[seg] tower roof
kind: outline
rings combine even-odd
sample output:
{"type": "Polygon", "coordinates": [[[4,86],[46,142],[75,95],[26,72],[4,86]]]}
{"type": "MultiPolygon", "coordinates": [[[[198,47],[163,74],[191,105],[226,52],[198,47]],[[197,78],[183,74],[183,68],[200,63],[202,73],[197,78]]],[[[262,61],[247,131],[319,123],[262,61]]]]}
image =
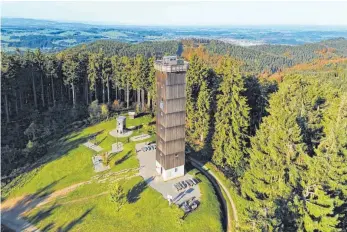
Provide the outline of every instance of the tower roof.
{"type": "Polygon", "coordinates": [[[124,116],[118,116],[117,119],[117,121],[123,121],[127,118],[124,116]]]}

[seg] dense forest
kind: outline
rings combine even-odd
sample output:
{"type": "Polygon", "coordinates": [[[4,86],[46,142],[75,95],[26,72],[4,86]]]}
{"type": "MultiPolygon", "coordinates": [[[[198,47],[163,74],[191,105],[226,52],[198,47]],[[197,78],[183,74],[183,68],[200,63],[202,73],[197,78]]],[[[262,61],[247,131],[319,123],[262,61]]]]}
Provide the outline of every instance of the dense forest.
{"type": "Polygon", "coordinates": [[[72,51],[82,51],[97,52],[101,49],[104,51],[106,56],[112,56],[114,55],[135,57],[138,53],[147,57],[154,56],[161,56],[167,54],[176,54],[180,56],[184,51],[186,54],[193,53],[199,46],[203,46],[208,54],[228,55],[243,62],[242,71],[245,72],[257,73],[262,72],[273,73],[294,65],[313,61],[317,59],[330,59],[340,57],[347,57],[347,40],[343,38],[336,39],[328,40],[317,43],[306,44],[298,46],[276,45],[261,45],[245,47],[232,44],[216,40],[200,39],[191,39],[179,41],[147,42],[135,44],[131,44],[106,40],[97,41],[86,45],[81,45],[71,48],[72,51]]]}
{"type": "Polygon", "coordinates": [[[240,213],[242,231],[337,231],[347,227],[347,63],[344,58],[336,62],[324,62],[319,67],[307,64],[305,70],[297,69],[285,70],[286,67],[320,58],[327,60],[345,56],[346,40],[338,40],[296,47],[280,47],[276,49],[264,47],[242,48],[216,41],[193,40],[178,42],[166,42],[129,45],[108,41],[102,41],[77,47],[53,54],[44,54],[40,50],[11,54],[2,53],[1,80],[2,96],[2,175],[14,175],[31,165],[35,165],[45,154],[52,141],[60,134],[108,117],[119,110],[132,108],[139,112],[155,112],[155,72],[152,61],[165,54],[179,54],[189,59],[190,67],[187,73],[186,142],[192,154],[201,160],[212,161],[230,180],[244,201],[247,209],[240,213]],[[274,71],[281,71],[281,79],[270,78],[274,71]],[[270,72],[269,76],[255,75],[265,71],[270,72]]]}

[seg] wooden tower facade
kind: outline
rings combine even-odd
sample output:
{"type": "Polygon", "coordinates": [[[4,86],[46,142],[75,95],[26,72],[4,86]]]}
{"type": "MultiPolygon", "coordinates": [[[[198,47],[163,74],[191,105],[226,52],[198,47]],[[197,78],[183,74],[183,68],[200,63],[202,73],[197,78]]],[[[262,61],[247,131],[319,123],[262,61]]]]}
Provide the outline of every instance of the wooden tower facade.
{"type": "Polygon", "coordinates": [[[155,62],[157,93],[157,122],[156,127],[157,139],[156,162],[156,169],[163,177],[164,181],[185,175],[184,174],[185,154],[185,123],[186,87],[186,82],[185,78],[188,67],[188,63],[178,59],[174,56],[169,56],[155,62]]]}

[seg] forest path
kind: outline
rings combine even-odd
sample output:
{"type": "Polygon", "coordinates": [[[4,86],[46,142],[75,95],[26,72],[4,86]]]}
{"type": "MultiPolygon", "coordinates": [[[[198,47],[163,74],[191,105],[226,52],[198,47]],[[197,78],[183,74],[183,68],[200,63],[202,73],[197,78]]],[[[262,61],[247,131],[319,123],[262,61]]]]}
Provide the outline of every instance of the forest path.
{"type": "MultiPolygon", "coordinates": [[[[11,229],[15,231],[24,231],[29,232],[36,231],[40,231],[38,228],[31,224],[23,218],[25,214],[35,208],[43,206],[57,199],[62,198],[79,187],[83,185],[90,184],[94,182],[100,183],[104,183],[107,181],[111,183],[125,179],[126,180],[138,176],[138,168],[132,168],[130,169],[126,169],[116,172],[110,172],[103,174],[93,176],[90,180],[78,183],[56,191],[48,193],[42,190],[34,194],[26,195],[9,199],[1,203],[1,213],[2,223],[11,229]]],[[[72,200],[62,204],[67,204],[87,200],[95,197],[104,195],[108,193],[107,191],[98,194],[78,199],[72,200]]]]}
{"type": "Polygon", "coordinates": [[[227,203],[223,201],[223,205],[226,210],[227,214],[227,230],[228,232],[236,230],[237,231],[239,226],[238,221],[237,210],[234,202],[227,188],[223,183],[212,171],[205,167],[202,163],[195,159],[191,157],[187,157],[191,162],[194,167],[195,167],[204,173],[216,188],[221,196],[221,198],[224,198],[223,193],[221,192],[219,187],[221,187],[226,196],[228,201],[230,204],[232,210],[231,214],[230,209],[227,203]],[[231,221],[232,223],[232,218],[235,223],[235,226],[232,226],[231,221]]]}
{"type": "Polygon", "coordinates": [[[82,185],[90,183],[92,181],[86,181],[84,182],[78,183],[57,191],[51,193],[46,195],[45,193],[40,193],[22,196],[11,199],[4,201],[1,205],[1,211],[2,223],[11,229],[17,231],[24,231],[29,232],[36,231],[40,231],[38,228],[31,224],[22,217],[28,212],[33,209],[39,207],[48,203],[59,197],[62,197],[73,191],[82,185]]]}

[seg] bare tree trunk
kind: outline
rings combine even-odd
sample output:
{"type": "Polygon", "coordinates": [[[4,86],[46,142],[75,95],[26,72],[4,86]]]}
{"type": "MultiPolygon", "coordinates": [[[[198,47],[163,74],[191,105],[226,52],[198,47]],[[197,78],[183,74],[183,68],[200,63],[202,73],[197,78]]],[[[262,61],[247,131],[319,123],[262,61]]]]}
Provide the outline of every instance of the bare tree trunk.
{"type": "Polygon", "coordinates": [[[32,72],[31,71],[32,79],[32,84],[33,92],[34,100],[35,108],[38,109],[37,99],[36,92],[35,82],[34,77],[32,72]]]}
{"type": "Polygon", "coordinates": [[[109,78],[107,75],[107,101],[109,105],[110,103],[110,85],[109,78]]]}
{"type": "Polygon", "coordinates": [[[99,101],[98,100],[97,86],[97,81],[96,79],[94,84],[95,92],[95,100],[99,101]]]}
{"type": "Polygon", "coordinates": [[[102,82],[102,92],[103,96],[102,94],[103,104],[105,103],[105,97],[106,99],[105,94],[105,83],[102,82]]]}
{"type": "Polygon", "coordinates": [[[17,90],[15,90],[15,105],[16,115],[20,114],[19,113],[18,106],[18,101],[17,90]]]}
{"type": "Polygon", "coordinates": [[[6,118],[6,122],[9,123],[10,122],[9,115],[8,101],[8,97],[6,93],[5,95],[5,104],[6,118]]]}
{"type": "Polygon", "coordinates": [[[20,106],[21,111],[23,108],[23,104],[22,93],[20,90],[19,94],[20,106]]]}
{"type": "Polygon", "coordinates": [[[151,105],[151,99],[150,92],[148,92],[147,95],[147,108],[150,109],[151,105]]]}
{"type": "Polygon", "coordinates": [[[84,93],[85,96],[86,104],[89,105],[89,91],[88,80],[89,79],[85,78],[85,90],[84,91],[85,95],[84,93]]]}
{"type": "Polygon", "coordinates": [[[71,98],[71,94],[70,89],[71,88],[67,87],[68,93],[68,99],[70,103],[71,98]]]}
{"type": "Polygon", "coordinates": [[[127,87],[126,94],[127,108],[129,108],[129,83],[127,80],[127,87]]]}
{"type": "Polygon", "coordinates": [[[41,94],[42,106],[45,107],[44,91],[43,80],[42,73],[40,76],[41,90],[41,94]]]}
{"type": "Polygon", "coordinates": [[[73,104],[73,108],[75,108],[76,104],[76,98],[75,91],[75,87],[74,83],[71,84],[72,88],[72,92],[73,104]]]}
{"type": "Polygon", "coordinates": [[[118,93],[117,80],[115,83],[115,97],[117,101],[118,99],[118,93]]]}
{"type": "Polygon", "coordinates": [[[141,107],[143,111],[145,107],[145,101],[144,97],[145,99],[145,94],[144,89],[141,89],[141,100],[142,106],[141,107]]]}
{"type": "Polygon", "coordinates": [[[138,87],[137,92],[137,106],[140,110],[141,111],[143,110],[140,108],[141,104],[140,94],[140,90],[138,87]]]}
{"type": "Polygon", "coordinates": [[[61,102],[64,102],[64,97],[63,84],[63,80],[61,83],[60,93],[61,91],[60,96],[61,94],[61,102]]]}
{"type": "Polygon", "coordinates": [[[53,107],[55,107],[56,103],[55,99],[55,95],[54,82],[52,75],[51,76],[51,80],[52,94],[53,107]]]}
{"type": "Polygon", "coordinates": [[[51,105],[50,104],[51,97],[50,96],[49,91],[49,87],[48,84],[46,88],[48,89],[46,89],[47,93],[47,106],[51,105]]]}

